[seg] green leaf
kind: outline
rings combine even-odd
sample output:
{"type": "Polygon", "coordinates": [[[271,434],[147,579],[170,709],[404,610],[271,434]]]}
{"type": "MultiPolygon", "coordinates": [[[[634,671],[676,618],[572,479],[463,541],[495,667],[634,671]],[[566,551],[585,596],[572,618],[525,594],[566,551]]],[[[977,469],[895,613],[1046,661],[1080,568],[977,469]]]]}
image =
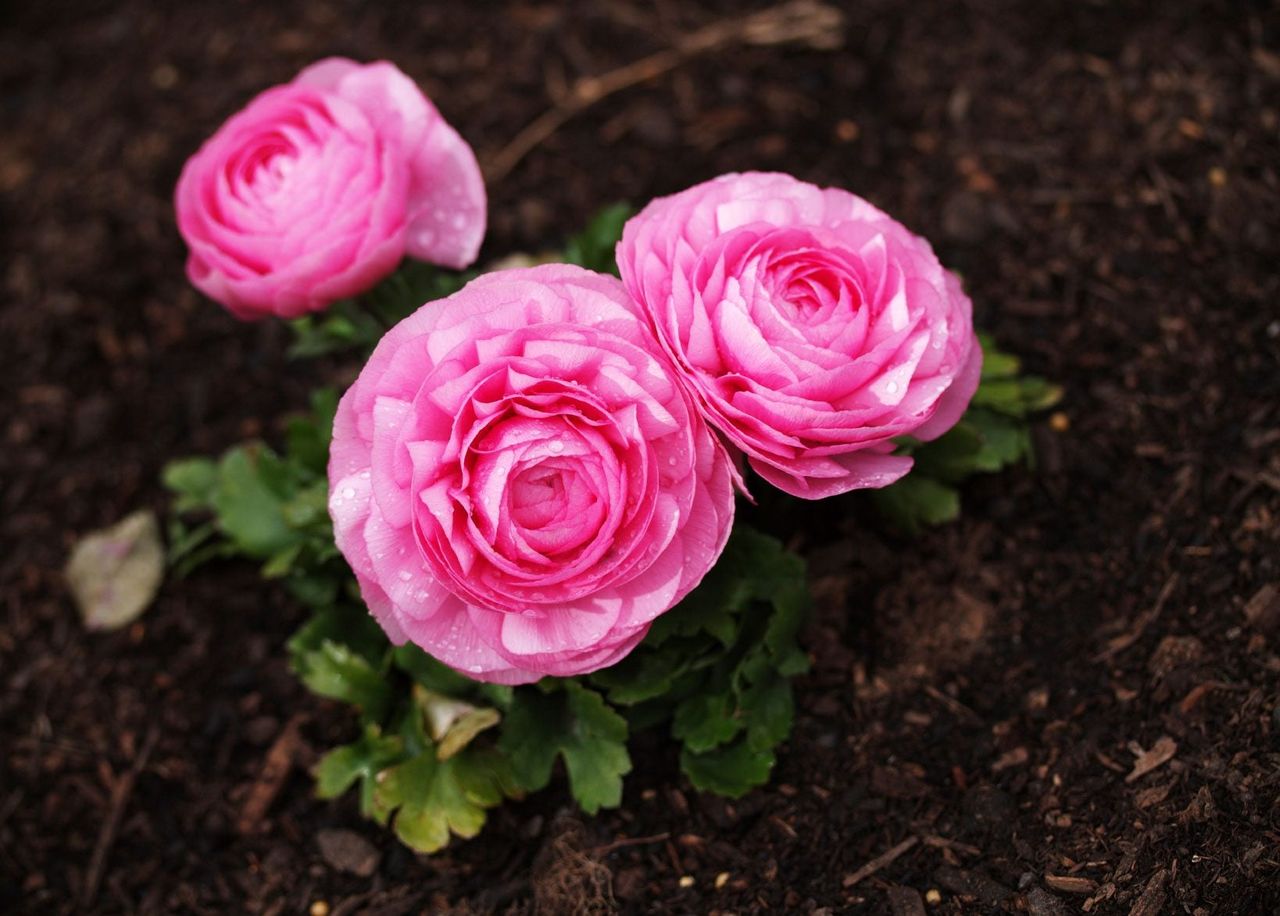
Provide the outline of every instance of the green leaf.
{"type": "Polygon", "coordinates": [[[703,694],[690,698],[679,705],[672,723],[672,735],[683,743],[693,753],[706,751],[732,740],[744,727],[744,723],[736,715],[735,703],[731,694],[703,694]]]}
{"type": "Polygon", "coordinates": [[[386,330],[385,325],[351,300],[342,300],[333,304],[325,314],[320,316],[306,316],[289,322],[296,338],[286,354],[293,359],[314,357],[337,351],[355,348],[372,348],[386,330]]]}
{"type": "Polygon", "coordinates": [[[289,573],[303,549],[303,543],[297,542],[283,549],[270,558],[260,571],[262,577],[268,579],[281,578],[289,573]]]}
{"type": "Polygon", "coordinates": [[[592,815],[602,807],[616,807],[621,801],[623,775],[630,771],[631,763],[626,747],[627,721],[606,704],[601,695],[573,681],[564,681],[560,690],[549,694],[533,689],[517,690],[505,719],[499,747],[510,758],[517,781],[527,790],[533,791],[547,786],[557,755],[564,759],[572,793],[584,811],[592,815]]]}
{"type": "MultiPolygon", "coordinates": [[[[638,727],[654,724],[671,715],[672,735],[681,741],[694,769],[703,765],[703,754],[744,743],[747,747],[726,758],[767,775],[774,747],[788,736],[795,716],[790,679],[808,669],[808,660],[797,644],[797,635],[809,603],[803,562],[775,539],[739,524],[715,568],[680,606],[660,618],[641,647],[616,667],[592,675],[592,681],[607,690],[610,702],[630,705],[628,715],[638,727]]],[[[725,783],[737,794],[744,781],[736,776],[725,783]]],[[[710,776],[703,783],[715,786],[710,776]]]]}
{"type": "Polygon", "coordinates": [[[286,425],[287,449],[291,461],[322,477],[326,473],[333,421],[338,401],[336,391],[322,387],[311,394],[311,409],[308,415],[291,418],[286,425]]]}
{"type": "Polygon", "coordinates": [[[292,568],[285,581],[286,586],[295,599],[307,607],[325,609],[336,602],[341,585],[341,573],[334,574],[330,571],[311,568],[292,568]]]}
{"type": "Polygon", "coordinates": [[[286,646],[297,664],[296,656],[320,651],[326,641],[343,644],[362,657],[372,668],[379,669],[383,667],[390,644],[384,632],[364,607],[343,604],[327,607],[315,613],[308,622],[293,635],[286,646]]]}
{"type": "Polygon", "coordinates": [[[514,689],[510,686],[477,682],[455,671],[437,660],[411,642],[393,649],[393,664],[426,689],[448,696],[481,699],[500,710],[508,709],[514,689]]]}
{"type": "Polygon", "coordinates": [[[617,276],[618,272],[615,253],[615,247],[621,237],[624,224],[635,211],[628,203],[615,203],[597,212],[582,232],[570,238],[566,244],[564,254],[565,262],[582,266],[592,270],[617,276]]]}
{"type": "Polygon", "coordinates": [[[264,447],[237,447],[226,453],[219,465],[219,482],[211,501],[218,518],[219,527],[246,555],[261,559],[267,559],[296,543],[300,535],[288,525],[283,515],[283,500],[281,491],[285,484],[285,475],[281,472],[278,460],[264,447]]]}
{"type": "MultiPolygon", "coordinates": [[[[169,545],[167,562],[178,570],[177,574],[181,577],[185,558],[194,553],[201,547],[207,545],[210,539],[219,534],[216,525],[210,521],[189,528],[180,518],[171,517],[167,525],[167,537],[169,545]]],[[[226,545],[214,545],[220,547],[226,545]]]]}
{"type": "Polygon", "coordinates": [[[381,673],[373,668],[368,660],[344,644],[325,640],[318,650],[299,653],[294,656],[294,667],[297,674],[312,691],[322,696],[351,703],[361,710],[367,721],[380,721],[392,700],[391,688],[381,673]]]}
{"type": "Polygon", "coordinates": [[[971,407],[987,408],[1012,417],[1021,418],[1053,406],[1061,399],[1062,389],[1039,377],[1020,375],[1021,365],[1017,358],[999,351],[989,336],[979,335],[983,350],[984,362],[979,386],[971,402],[971,407]]]}
{"type": "Polygon", "coordinates": [[[967,413],[964,421],[966,426],[977,433],[981,441],[981,448],[976,460],[979,470],[990,472],[997,471],[1020,460],[1032,458],[1031,440],[1025,424],[1006,416],[975,407],[967,413]]]}
{"type": "Polygon", "coordinates": [[[295,529],[317,527],[320,534],[328,541],[332,536],[327,507],[328,497],[328,480],[321,479],[301,489],[281,506],[281,512],[286,524],[295,529]]]}
{"type": "Polygon", "coordinates": [[[398,736],[380,734],[376,728],[370,728],[355,742],[337,747],[324,755],[316,765],[313,771],[316,782],[316,794],[321,799],[333,799],[343,794],[358,780],[360,784],[361,811],[366,817],[373,814],[373,794],[378,774],[388,767],[401,761],[405,756],[403,740],[398,736]]]}
{"type": "Polygon", "coordinates": [[[767,661],[757,658],[751,664],[745,665],[747,683],[741,691],[739,703],[746,724],[748,745],[756,751],[771,749],[789,736],[794,720],[794,702],[790,677],[780,672],[767,661]]]}
{"type": "Polygon", "coordinates": [[[734,798],[740,797],[750,790],[767,782],[775,760],[774,752],[769,749],[753,749],[744,738],[733,743],[702,753],[695,753],[686,748],[681,754],[681,768],[695,788],[734,798]]]}
{"type": "Polygon", "coordinates": [[[406,673],[417,683],[431,691],[448,696],[465,696],[470,690],[474,682],[440,662],[411,642],[394,648],[392,657],[395,665],[406,673]]]}
{"type": "Polygon", "coordinates": [[[646,644],[652,647],[660,646],[673,636],[691,636],[700,633],[710,634],[725,648],[731,646],[737,637],[739,622],[737,613],[749,596],[749,588],[738,574],[740,565],[722,554],[722,558],[691,593],[674,608],[656,619],[646,640],[646,644]]]}
{"type": "Polygon", "coordinates": [[[960,508],[958,490],[933,478],[912,473],[889,486],[871,492],[871,497],[880,511],[889,522],[908,535],[916,535],[925,525],[934,525],[952,521],[958,517],[960,508]]]}
{"type": "Polygon", "coordinates": [[[984,436],[965,418],[937,440],[917,446],[913,452],[914,464],[910,472],[912,476],[918,475],[954,483],[987,468],[983,467],[984,436]]]}
{"type": "Polygon", "coordinates": [[[411,848],[424,853],[436,852],[447,845],[451,834],[466,838],[477,836],[486,819],[486,810],[499,804],[506,795],[519,795],[507,761],[493,750],[469,749],[463,753],[442,761],[432,752],[425,752],[385,771],[379,778],[373,795],[374,815],[383,821],[394,812],[394,829],[398,837],[411,848]]]}
{"type": "Polygon", "coordinates": [[[633,652],[617,664],[593,673],[590,678],[593,683],[606,691],[609,701],[616,704],[631,705],[670,695],[673,690],[673,682],[692,667],[708,646],[701,640],[691,644],[686,639],[682,645],[664,644],[664,651],[652,651],[646,648],[633,652]]]}
{"type": "Polygon", "coordinates": [[[218,466],[212,459],[200,457],[172,461],[163,468],[161,475],[163,485],[178,497],[174,501],[174,512],[181,513],[209,508],[219,481],[218,466]]]}
{"type": "Polygon", "coordinates": [[[991,335],[983,333],[978,333],[979,340],[983,354],[983,363],[981,373],[981,380],[1011,378],[1017,376],[1021,370],[1021,362],[1016,356],[1000,351],[991,335]]]}

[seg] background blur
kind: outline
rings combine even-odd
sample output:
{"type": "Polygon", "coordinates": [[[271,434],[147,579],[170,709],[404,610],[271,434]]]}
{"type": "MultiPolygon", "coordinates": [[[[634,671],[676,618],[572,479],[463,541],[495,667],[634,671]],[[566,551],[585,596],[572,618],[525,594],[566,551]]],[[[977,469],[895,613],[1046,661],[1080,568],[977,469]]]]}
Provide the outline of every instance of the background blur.
{"type": "Polygon", "coordinates": [[[0,14],[0,771],[0,908],[8,912],[299,912],[322,900],[332,913],[523,910],[698,912],[921,912],[926,894],[939,911],[1121,912],[1260,913],[1280,910],[1276,655],[1280,614],[1280,309],[1280,6],[1266,2],[874,2],[803,8],[793,41],[781,19],[743,26],[769,4],[718,2],[153,3],[7,4],[0,14]],[[59,575],[74,538],[162,498],[155,478],[164,460],[276,433],[313,384],[347,380],[354,366],[284,360],[285,328],[237,323],[186,285],[170,197],[184,158],[251,96],[328,54],[390,59],[418,81],[489,169],[490,230],[482,259],[553,247],[607,202],[642,202],[732,169],[777,169],[858,192],[932,240],[975,299],[978,325],[1068,392],[1059,415],[1036,430],[1040,466],[967,487],[963,521],[910,542],[885,536],[854,501],[783,519],[783,531],[811,560],[817,609],[806,637],[815,671],[800,682],[798,729],[770,787],[732,804],[690,792],[662,744],[639,745],[623,809],[584,822],[556,815],[568,798],[556,790],[493,815],[484,836],[427,861],[413,858],[344,803],[312,801],[303,756],[266,822],[241,832],[235,817],[289,722],[319,747],[351,735],[346,713],[305,694],[285,668],[283,642],[300,615],[248,570],[213,569],[174,585],[135,627],[107,636],[83,633],[59,575]],[[517,161],[511,141],[544,112],[569,104],[576,80],[607,75],[643,78],[546,131],[517,161]],[[374,847],[373,872],[359,875],[316,844],[318,831],[339,829],[374,847]],[[844,881],[867,861],[912,835],[923,841],[869,879],[844,881]],[[122,808],[112,797],[151,731],[157,742],[122,808]],[[114,843],[90,882],[101,822],[115,809],[121,818],[114,843]],[[1164,738],[1177,750],[1147,776],[1127,777],[1164,738]]]}

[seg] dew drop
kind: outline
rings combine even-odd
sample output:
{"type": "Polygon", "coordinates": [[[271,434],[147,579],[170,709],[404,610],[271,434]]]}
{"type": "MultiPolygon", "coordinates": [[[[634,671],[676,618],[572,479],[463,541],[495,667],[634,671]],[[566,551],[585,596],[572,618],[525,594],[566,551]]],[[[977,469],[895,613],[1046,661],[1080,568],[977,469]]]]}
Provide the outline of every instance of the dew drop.
{"type": "Polygon", "coordinates": [[[560,454],[564,451],[565,445],[559,440],[552,440],[548,446],[549,450],[554,454],[560,454]]]}
{"type": "Polygon", "coordinates": [[[356,490],[352,487],[347,487],[342,491],[342,495],[344,499],[354,499],[356,495],[356,490]]]}
{"type": "Polygon", "coordinates": [[[412,576],[411,572],[407,570],[401,570],[399,573],[399,578],[403,581],[407,582],[411,580],[412,576]]]}
{"type": "Polygon", "coordinates": [[[886,390],[888,394],[892,395],[897,393],[899,389],[899,384],[895,381],[889,381],[886,386],[886,390]]]}

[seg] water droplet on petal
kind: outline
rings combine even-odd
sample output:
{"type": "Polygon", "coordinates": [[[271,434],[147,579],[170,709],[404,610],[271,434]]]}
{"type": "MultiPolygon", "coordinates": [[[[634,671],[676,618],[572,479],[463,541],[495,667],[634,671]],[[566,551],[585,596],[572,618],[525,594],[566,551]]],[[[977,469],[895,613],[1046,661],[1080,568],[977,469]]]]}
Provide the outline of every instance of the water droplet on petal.
{"type": "Polygon", "coordinates": [[[356,490],[352,487],[346,487],[342,492],[343,498],[348,499],[353,499],[356,495],[356,490]]]}
{"type": "Polygon", "coordinates": [[[559,440],[552,440],[548,446],[549,450],[554,454],[559,454],[563,452],[565,447],[563,443],[559,440]]]}
{"type": "Polygon", "coordinates": [[[411,572],[407,570],[401,570],[399,573],[399,577],[401,580],[406,582],[411,580],[412,576],[411,572]]]}
{"type": "Polygon", "coordinates": [[[899,389],[899,384],[895,381],[889,381],[886,386],[886,390],[888,394],[892,395],[897,393],[899,389]]]}

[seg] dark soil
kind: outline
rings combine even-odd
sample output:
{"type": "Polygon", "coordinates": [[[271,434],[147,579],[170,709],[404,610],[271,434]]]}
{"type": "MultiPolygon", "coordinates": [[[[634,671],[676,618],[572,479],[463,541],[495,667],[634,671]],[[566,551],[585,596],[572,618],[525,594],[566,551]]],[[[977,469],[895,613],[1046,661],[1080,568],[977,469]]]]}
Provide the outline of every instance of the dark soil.
{"type": "Polygon", "coordinates": [[[416,859],[344,801],[311,798],[306,754],[352,734],[349,712],[308,695],[287,671],[282,644],[302,615],[248,568],[213,568],[168,586],[140,623],[111,636],[83,632],[59,575],[74,538],[141,505],[164,506],[156,475],[166,459],[277,432],[312,384],[342,377],[343,366],[285,361],[283,327],[238,324],[187,286],[169,198],[184,157],[250,95],[327,53],[392,60],[421,82],[485,160],[549,105],[548,86],[629,63],[738,8],[730,2],[409,3],[393,7],[333,0],[172,5],[123,2],[6,4],[0,41],[3,310],[0,314],[0,748],[0,910],[7,912],[389,913],[497,910],[675,912],[924,912],[1128,913],[1280,913],[1280,597],[1280,433],[1280,8],[1274,2],[850,3],[842,50],[734,46],[619,94],[564,126],[493,187],[487,257],[550,246],[607,200],[645,200],[731,169],[770,168],[857,190],[933,240],[945,262],[963,272],[984,328],[1067,391],[1059,414],[1037,425],[1038,465],[967,486],[963,521],[908,542],[885,535],[858,499],[792,509],[764,520],[810,557],[818,610],[806,636],[815,670],[799,683],[799,721],[769,787],[732,804],[691,791],[663,742],[641,741],[622,809],[591,819],[569,816],[563,787],[496,812],[482,838],[416,859]],[[299,764],[257,823],[239,821],[268,760],[299,764]],[[110,816],[119,826],[92,866],[110,816]]]}

